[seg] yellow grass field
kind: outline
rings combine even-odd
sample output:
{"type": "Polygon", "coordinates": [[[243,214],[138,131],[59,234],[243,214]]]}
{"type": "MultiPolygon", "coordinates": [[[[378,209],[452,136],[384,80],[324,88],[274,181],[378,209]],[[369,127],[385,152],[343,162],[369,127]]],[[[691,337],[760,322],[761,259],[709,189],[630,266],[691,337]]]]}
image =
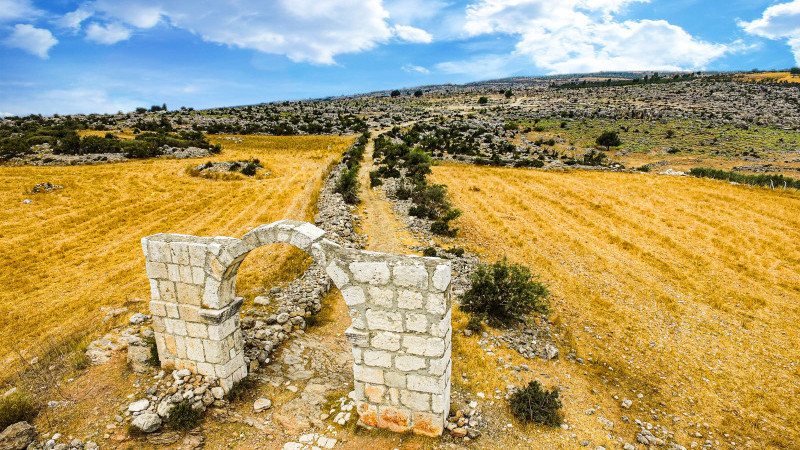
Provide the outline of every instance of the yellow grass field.
{"type": "MultiPolygon", "coordinates": [[[[568,421],[593,422],[582,412],[594,403],[617,409],[617,414],[661,424],[673,431],[679,443],[719,441],[715,448],[729,448],[731,442],[753,448],[796,448],[800,433],[800,219],[800,193],[733,185],[714,180],[650,175],[582,171],[551,172],[445,164],[434,168],[433,182],[447,184],[454,204],[464,211],[458,222],[463,245],[479,251],[490,261],[506,256],[512,261],[530,266],[550,286],[554,322],[560,325],[564,356],[573,347],[588,365],[557,369],[555,375],[573,373],[572,389],[563,392],[568,421]],[[589,393],[580,377],[585,370],[597,377],[596,390],[589,393]],[[610,393],[636,400],[631,410],[622,410],[610,393]],[[701,432],[702,439],[686,435],[701,432]]],[[[454,377],[462,371],[456,349],[469,341],[454,337],[454,377]]],[[[457,329],[463,326],[464,314],[454,314],[457,329]]],[[[541,363],[536,371],[554,372],[541,363]]]]}
{"type": "Polygon", "coordinates": [[[745,81],[766,81],[775,82],[796,83],[800,83],[800,76],[791,74],[790,72],[765,72],[763,73],[746,74],[741,78],[745,81]]]}
{"type": "MultiPolygon", "coordinates": [[[[160,232],[170,232],[208,236],[224,235],[240,237],[250,228],[279,219],[313,220],[318,190],[330,166],[353,141],[349,137],[282,137],[242,136],[243,144],[214,137],[211,141],[223,143],[223,152],[210,158],[194,159],[153,159],[106,165],[46,167],[0,167],[0,277],[3,288],[0,294],[0,381],[18,366],[17,349],[27,357],[34,356],[53,343],[103,329],[104,307],[128,306],[130,310],[117,320],[124,320],[135,311],[146,311],[150,293],[140,242],[141,237],[160,232]],[[252,157],[259,158],[271,176],[253,179],[242,176],[229,182],[190,176],[185,169],[205,162],[246,159],[252,157]],[[27,193],[35,184],[41,181],[62,185],[64,189],[42,194],[27,193]],[[33,204],[22,204],[25,198],[33,199],[33,204]]],[[[285,245],[258,250],[243,264],[239,279],[240,292],[255,292],[267,278],[285,274],[292,253],[285,245]]]]}

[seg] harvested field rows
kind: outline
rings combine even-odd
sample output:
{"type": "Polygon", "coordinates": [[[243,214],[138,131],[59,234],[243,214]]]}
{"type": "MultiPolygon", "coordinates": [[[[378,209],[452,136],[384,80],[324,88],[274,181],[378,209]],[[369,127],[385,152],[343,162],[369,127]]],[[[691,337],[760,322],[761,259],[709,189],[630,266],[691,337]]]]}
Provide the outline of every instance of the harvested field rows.
{"type": "Polygon", "coordinates": [[[631,388],[645,394],[626,414],[633,420],[654,421],[675,431],[679,442],[718,440],[725,447],[749,443],[754,448],[795,448],[800,437],[800,330],[797,325],[800,318],[800,196],[796,191],[772,191],[711,180],[636,174],[588,172],[551,172],[453,165],[434,166],[433,182],[448,184],[454,204],[465,212],[457,222],[467,243],[491,260],[507,256],[512,261],[528,265],[551,286],[555,322],[563,325],[564,353],[574,347],[592,372],[613,385],[619,384],[631,399],[631,388]],[[688,427],[689,423],[708,423],[714,438],[708,437],[706,428],[688,427]],[[702,432],[704,439],[689,437],[687,432],[702,432]]]}
{"type": "MultiPolygon", "coordinates": [[[[224,235],[239,237],[252,227],[280,219],[313,220],[316,197],[326,171],[353,139],[339,137],[278,137],[244,136],[242,144],[216,138],[224,147],[222,154],[202,159],[155,159],[103,165],[63,167],[0,167],[0,239],[2,250],[0,254],[0,282],[4,287],[0,297],[0,344],[0,379],[16,367],[16,349],[30,357],[54,342],[102,328],[103,308],[127,305],[131,310],[119,319],[124,320],[134,311],[146,311],[150,294],[140,243],[141,237],[160,232],[172,232],[207,236],[224,235]],[[270,176],[222,181],[189,176],[185,169],[209,161],[243,160],[251,157],[259,158],[270,176]],[[41,194],[27,193],[34,185],[42,181],[62,185],[63,189],[41,194]],[[27,198],[34,200],[30,205],[21,203],[27,198]]],[[[285,245],[260,251],[245,262],[239,277],[240,291],[253,291],[267,279],[291,272],[286,266],[293,253],[285,245]]]]}

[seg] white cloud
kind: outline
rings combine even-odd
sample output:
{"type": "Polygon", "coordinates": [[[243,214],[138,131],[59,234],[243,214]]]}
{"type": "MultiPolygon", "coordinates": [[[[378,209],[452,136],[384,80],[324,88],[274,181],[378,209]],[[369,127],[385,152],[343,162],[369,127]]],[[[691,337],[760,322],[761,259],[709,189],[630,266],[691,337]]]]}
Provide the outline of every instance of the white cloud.
{"type": "Polygon", "coordinates": [[[27,93],[22,97],[0,98],[0,110],[13,111],[12,115],[22,116],[41,113],[47,114],[106,113],[114,113],[118,111],[133,111],[136,107],[148,104],[145,100],[112,96],[104,88],[70,87],[72,88],[36,91],[32,93],[27,93]]]}
{"type": "MultiPolygon", "coordinates": [[[[467,34],[473,36],[498,33],[520,36],[512,56],[525,56],[537,66],[553,73],[586,72],[609,70],[640,70],[644,69],[671,70],[702,68],[711,61],[737,49],[737,45],[714,44],[695,38],[680,27],[661,20],[616,21],[614,15],[630,4],[643,0],[560,0],[556,2],[549,0],[483,0],[467,7],[467,18],[464,28],[467,34]]],[[[508,63],[501,58],[493,62],[496,68],[508,63]]]]}
{"type": "Polygon", "coordinates": [[[774,40],[786,39],[788,44],[794,53],[795,60],[800,66],[800,0],[795,0],[791,2],[774,5],[768,8],[763,12],[762,17],[751,22],[739,21],[738,25],[750,34],[763,37],[774,40]]]}
{"type": "Polygon", "coordinates": [[[44,59],[48,59],[48,52],[50,48],[58,43],[58,41],[49,30],[37,28],[28,24],[16,24],[12,33],[4,42],[8,46],[21,49],[44,59]]]}
{"type": "Polygon", "coordinates": [[[32,4],[30,0],[0,0],[0,23],[8,22],[16,20],[29,20],[42,14],[41,11],[35,8],[32,4]]]}
{"type": "Polygon", "coordinates": [[[409,73],[414,73],[429,74],[430,72],[427,68],[420,66],[411,64],[407,64],[401,67],[402,70],[409,73]]]}
{"type": "Polygon", "coordinates": [[[433,39],[432,35],[426,31],[418,28],[404,25],[396,25],[393,30],[395,35],[398,39],[413,43],[430,43],[433,39]]]}
{"type": "Polygon", "coordinates": [[[132,33],[130,29],[118,23],[111,23],[103,25],[93,22],[86,28],[86,37],[88,40],[103,44],[110,45],[125,40],[129,39],[132,33]]]}
{"type": "Polygon", "coordinates": [[[5,117],[13,116],[14,114],[8,112],[4,112],[0,111],[0,118],[5,117]]]}
{"type": "Polygon", "coordinates": [[[427,32],[408,26],[392,27],[387,21],[389,17],[380,0],[279,0],[267,2],[259,0],[243,0],[223,2],[212,0],[198,0],[191,2],[176,0],[130,0],[122,2],[115,0],[98,0],[83,6],[93,10],[99,19],[119,22],[131,27],[146,29],[162,23],[197,34],[205,41],[268,53],[286,55],[291,61],[333,65],[335,55],[359,52],[374,48],[377,44],[387,42],[394,36],[412,42],[430,42],[427,32]]]}
{"type": "Polygon", "coordinates": [[[55,21],[58,26],[65,28],[69,28],[77,32],[81,27],[82,23],[93,15],[93,11],[90,9],[82,6],[76,10],[68,13],[55,21]]]}

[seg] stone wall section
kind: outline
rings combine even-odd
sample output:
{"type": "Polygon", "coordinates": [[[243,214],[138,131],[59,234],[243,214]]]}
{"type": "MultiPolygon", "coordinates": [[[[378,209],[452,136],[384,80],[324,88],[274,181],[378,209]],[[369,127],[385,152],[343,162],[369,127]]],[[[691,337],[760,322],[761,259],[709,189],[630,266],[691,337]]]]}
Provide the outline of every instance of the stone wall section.
{"type": "Polygon", "coordinates": [[[352,323],[345,333],[352,344],[355,361],[353,397],[362,423],[399,432],[409,431],[434,436],[442,433],[449,408],[451,361],[451,262],[441,259],[370,252],[344,247],[326,238],[324,231],[309,223],[284,220],[257,227],[240,239],[225,237],[208,238],[175,234],[158,234],[141,239],[153,298],[150,304],[157,347],[163,367],[188,370],[217,378],[225,392],[247,375],[239,313],[243,299],[235,296],[235,280],[241,261],[255,248],[272,243],[289,243],[310,254],[340,290],[349,309],[352,323]]]}

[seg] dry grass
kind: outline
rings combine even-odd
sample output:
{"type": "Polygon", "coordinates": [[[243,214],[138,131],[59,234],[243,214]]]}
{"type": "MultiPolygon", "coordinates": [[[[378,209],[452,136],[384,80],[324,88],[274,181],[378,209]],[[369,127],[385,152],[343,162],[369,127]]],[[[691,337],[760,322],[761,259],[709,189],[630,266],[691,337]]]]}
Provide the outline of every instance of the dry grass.
{"type": "MultiPolygon", "coordinates": [[[[687,427],[689,422],[708,424],[721,445],[749,443],[758,448],[791,448],[800,438],[800,331],[796,325],[800,316],[800,217],[800,193],[739,186],[712,180],[647,175],[572,171],[564,173],[454,165],[435,166],[432,182],[448,184],[454,203],[465,212],[455,225],[461,227],[466,244],[484,253],[488,261],[507,255],[511,261],[527,264],[550,285],[562,341],[590,363],[586,367],[562,363],[554,370],[543,363],[535,369],[562,376],[560,384],[573,387],[563,392],[568,421],[588,422],[582,411],[594,404],[603,405],[613,393],[636,400],[631,411],[622,411],[613,400],[617,413],[652,422],[654,414],[687,448],[692,440],[702,445],[708,435],[706,428],[687,427]],[[601,396],[588,395],[586,383],[580,378],[585,369],[601,396]],[[703,432],[702,440],[688,437],[687,430],[703,432]],[[638,400],[632,390],[644,393],[644,399],[638,400]],[[681,417],[674,425],[670,416],[681,417]]],[[[454,336],[454,385],[471,389],[499,387],[504,381],[491,363],[475,381],[460,383],[459,371],[474,373],[482,353],[473,342],[454,336]]],[[[454,324],[458,330],[467,319],[455,313],[454,324]]],[[[564,434],[550,431],[548,440],[560,441],[564,434]]]]}
{"type": "Polygon", "coordinates": [[[755,82],[764,81],[775,82],[796,83],[800,83],[800,76],[791,74],[790,72],[766,72],[762,73],[756,73],[743,75],[742,80],[747,81],[757,81],[755,82]]]}
{"type": "MultiPolygon", "coordinates": [[[[252,227],[283,218],[305,220],[313,219],[316,197],[325,172],[351,142],[351,138],[325,137],[279,137],[243,136],[244,142],[239,144],[217,138],[212,139],[225,147],[221,155],[200,159],[155,159],[103,165],[62,167],[0,167],[0,239],[2,243],[0,281],[3,287],[0,297],[0,380],[15,368],[15,349],[23,350],[30,357],[47,342],[71,335],[98,330],[105,314],[100,308],[128,305],[132,311],[147,309],[146,301],[150,295],[140,243],[142,237],[163,231],[208,236],[225,235],[239,237],[252,227]],[[188,176],[185,168],[211,160],[236,160],[258,157],[272,176],[264,179],[241,178],[227,182],[188,176]],[[43,194],[26,193],[37,183],[46,181],[61,185],[65,189],[43,194]],[[25,198],[33,198],[33,204],[22,204],[25,198]]],[[[282,245],[258,250],[243,264],[239,279],[239,292],[258,293],[260,286],[301,270],[304,260],[282,245]]]]}

